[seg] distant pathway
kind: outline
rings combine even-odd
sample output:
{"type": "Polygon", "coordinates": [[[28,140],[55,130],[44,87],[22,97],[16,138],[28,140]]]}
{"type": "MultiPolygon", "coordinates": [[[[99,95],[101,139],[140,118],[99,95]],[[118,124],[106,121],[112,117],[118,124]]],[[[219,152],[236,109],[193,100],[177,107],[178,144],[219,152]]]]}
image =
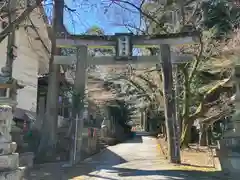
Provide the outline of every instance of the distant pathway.
{"type": "Polygon", "coordinates": [[[73,168],[65,169],[56,166],[51,172],[51,168],[43,167],[41,173],[36,171],[36,173],[32,172],[32,176],[28,180],[38,180],[42,179],[47,180],[61,180],[59,179],[66,180],[71,179],[78,180],[82,179],[91,180],[116,180],[120,179],[139,180],[145,180],[149,179],[158,180],[181,180],[179,179],[187,180],[216,179],[220,180],[221,178],[216,177],[216,173],[212,172],[186,171],[180,170],[174,170],[174,166],[168,164],[166,160],[161,156],[157,147],[156,139],[145,134],[138,134],[135,138],[124,143],[109,147],[103,152],[90,158],[73,168]]]}

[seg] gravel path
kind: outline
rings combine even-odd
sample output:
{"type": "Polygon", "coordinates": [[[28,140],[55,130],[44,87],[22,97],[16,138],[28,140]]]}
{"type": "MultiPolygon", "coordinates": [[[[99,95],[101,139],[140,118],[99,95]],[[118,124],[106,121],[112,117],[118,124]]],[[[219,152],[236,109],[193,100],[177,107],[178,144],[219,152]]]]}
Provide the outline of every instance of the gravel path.
{"type": "MultiPolygon", "coordinates": [[[[215,172],[188,171],[172,165],[168,164],[164,157],[160,154],[157,145],[156,139],[145,134],[138,134],[135,138],[124,143],[109,147],[101,153],[94,156],[75,166],[71,168],[62,168],[61,165],[49,165],[49,167],[45,166],[34,170],[31,172],[29,177],[25,179],[34,180],[71,180],[69,179],[78,180],[82,179],[91,180],[113,180],[124,179],[135,180],[133,179],[141,180],[141,179],[145,180],[149,179],[158,180],[187,180],[216,179],[220,180],[219,174],[215,172]]],[[[226,180],[226,177],[221,177],[226,180]]]]}

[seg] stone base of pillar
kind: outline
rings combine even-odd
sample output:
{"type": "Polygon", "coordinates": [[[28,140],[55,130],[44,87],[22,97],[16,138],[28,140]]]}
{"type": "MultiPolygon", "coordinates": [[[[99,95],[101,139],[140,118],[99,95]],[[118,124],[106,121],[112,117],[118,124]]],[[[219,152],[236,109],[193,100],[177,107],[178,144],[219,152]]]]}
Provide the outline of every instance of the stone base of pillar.
{"type": "Polygon", "coordinates": [[[219,145],[219,149],[217,152],[217,154],[219,158],[222,170],[222,171],[232,173],[240,173],[240,120],[240,112],[239,110],[235,110],[237,111],[233,114],[231,121],[228,123],[227,128],[228,128],[224,134],[223,139],[221,139],[219,145]]]}
{"type": "Polygon", "coordinates": [[[16,151],[17,147],[17,144],[14,142],[0,142],[0,155],[7,154],[9,154],[16,151]]]}
{"type": "Polygon", "coordinates": [[[25,168],[23,167],[19,167],[15,170],[9,171],[0,172],[0,180],[21,180],[23,177],[25,172],[25,168]]]}
{"type": "Polygon", "coordinates": [[[32,168],[33,166],[34,158],[35,156],[33,152],[24,152],[26,153],[21,153],[19,157],[19,162],[20,166],[23,166],[27,168],[32,168]]]}
{"type": "MultiPolygon", "coordinates": [[[[11,139],[12,139],[10,134],[12,126],[12,121],[13,117],[12,108],[10,105],[0,105],[0,180],[19,180],[23,179],[24,173],[25,168],[20,168],[19,165],[19,154],[15,152],[17,147],[16,143],[12,142],[11,139]]],[[[7,100],[5,103],[7,104],[7,100]]]]}
{"type": "Polygon", "coordinates": [[[17,153],[14,153],[10,154],[5,154],[0,156],[0,172],[4,170],[15,169],[17,169],[19,166],[19,154],[17,153]]]}
{"type": "Polygon", "coordinates": [[[221,166],[222,171],[232,173],[240,173],[240,136],[231,136],[233,137],[227,136],[229,137],[224,137],[220,142],[220,147],[218,151],[217,150],[217,155],[219,158],[221,166]]]}

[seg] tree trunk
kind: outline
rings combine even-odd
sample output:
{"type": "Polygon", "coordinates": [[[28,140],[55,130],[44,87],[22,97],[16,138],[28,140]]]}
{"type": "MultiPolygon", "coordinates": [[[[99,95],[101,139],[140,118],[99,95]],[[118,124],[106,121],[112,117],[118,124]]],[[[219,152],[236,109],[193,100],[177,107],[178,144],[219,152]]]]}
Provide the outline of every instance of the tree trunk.
{"type": "MultiPolygon", "coordinates": [[[[55,154],[57,139],[57,134],[58,112],[58,105],[59,85],[60,67],[59,65],[55,65],[53,64],[54,56],[55,55],[59,53],[56,47],[56,39],[55,34],[57,33],[52,33],[55,35],[52,35],[51,40],[52,45],[51,48],[51,55],[49,63],[49,73],[48,84],[47,101],[45,119],[44,117],[42,128],[42,135],[40,143],[38,150],[38,154],[37,159],[44,162],[45,158],[49,161],[54,160],[51,158],[54,158],[55,154]]],[[[54,32],[56,31],[58,26],[57,21],[58,23],[57,19],[59,16],[57,9],[59,9],[58,5],[60,1],[56,0],[55,1],[54,11],[53,22],[53,27],[52,31],[54,32]]]]}
{"type": "Polygon", "coordinates": [[[184,124],[181,136],[181,148],[188,148],[189,146],[190,141],[191,143],[191,129],[193,125],[193,121],[186,121],[186,123],[184,124]]]}
{"type": "Polygon", "coordinates": [[[202,124],[200,128],[199,143],[200,146],[207,146],[207,128],[205,124],[202,124]]]}
{"type": "Polygon", "coordinates": [[[207,133],[206,131],[207,137],[207,144],[208,146],[212,144],[213,142],[212,129],[211,125],[210,127],[207,128],[207,133]]]}
{"type": "Polygon", "coordinates": [[[166,126],[164,126],[164,136],[165,140],[164,138],[165,142],[167,142],[168,137],[167,136],[166,126]]]}
{"type": "Polygon", "coordinates": [[[188,145],[191,140],[191,128],[193,124],[193,121],[189,119],[190,114],[189,110],[190,102],[190,86],[189,81],[188,70],[189,69],[185,68],[181,70],[183,71],[182,72],[184,77],[184,89],[183,106],[183,111],[182,122],[181,129],[182,127],[181,134],[181,148],[189,147],[188,146],[188,145]]]}
{"type": "Polygon", "coordinates": [[[36,0],[36,4],[35,2],[34,5],[28,6],[15,20],[10,23],[9,24],[5,29],[4,27],[4,30],[0,32],[0,44],[8,35],[8,34],[14,30],[16,26],[19,26],[30,14],[33,10],[42,4],[43,0],[36,0]]]}

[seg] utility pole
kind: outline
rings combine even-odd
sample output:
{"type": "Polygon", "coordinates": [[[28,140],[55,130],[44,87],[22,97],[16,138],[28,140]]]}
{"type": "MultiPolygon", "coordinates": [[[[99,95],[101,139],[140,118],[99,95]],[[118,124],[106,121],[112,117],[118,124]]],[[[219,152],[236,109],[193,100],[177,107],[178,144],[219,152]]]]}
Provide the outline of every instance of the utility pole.
{"type": "MultiPolygon", "coordinates": [[[[163,80],[165,75],[166,81],[164,84],[169,83],[169,86],[173,85],[172,89],[174,89],[173,93],[170,92],[170,95],[166,94],[164,95],[170,97],[168,98],[173,99],[170,104],[166,104],[166,108],[164,109],[168,112],[165,112],[168,141],[168,146],[169,160],[172,162],[177,163],[181,163],[180,150],[180,141],[181,125],[180,127],[181,120],[179,108],[180,102],[179,104],[180,92],[180,83],[179,74],[180,72],[179,67],[180,63],[175,63],[174,60],[170,63],[164,59],[162,68],[163,72],[163,80]],[[174,117],[172,122],[171,118],[173,117],[169,116],[168,111],[172,112],[174,117]],[[169,77],[171,73],[173,76],[169,77]],[[172,132],[172,129],[174,129],[174,132],[172,132]],[[174,108],[171,106],[175,106],[174,108]],[[174,83],[173,81],[174,78],[174,83]]],[[[184,9],[183,0],[178,0],[177,9],[174,9],[172,13],[172,21],[174,33],[178,33],[181,29],[182,25],[184,25],[185,20],[184,15],[184,9]]],[[[169,101],[170,100],[165,97],[165,103],[169,101]]],[[[167,53],[167,51],[162,51],[161,49],[162,54],[167,53]]],[[[170,88],[168,87],[170,91],[171,91],[170,88]]]]}
{"type": "Polygon", "coordinates": [[[160,53],[162,69],[163,87],[164,98],[165,110],[165,118],[167,133],[168,147],[168,151],[169,161],[172,163],[179,163],[181,162],[180,153],[180,149],[177,147],[179,146],[178,141],[178,137],[176,122],[176,113],[175,104],[176,106],[175,99],[174,88],[173,83],[173,79],[172,66],[171,57],[170,46],[165,44],[161,44],[163,45],[160,45],[160,53]]]}
{"type": "MultiPolygon", "coordinates": [[[[174,63],[173,66],[174,80],[176,81],[174,82],[175,88],[175,112],[176,120],[175,118],[176,136],[177,136],[176,143],[177,144],[175,148],[177,148],[177,152],[180,160],[181,160],[180,153],[180,145],[181,131],[182,125],[181,127],[182,121],[181,122],[180,99],[180,85],[181,79],[179,78],[180,72],[179,65],[181,64],[174,63]]],[[[184,24],[185,20],[184,9],[184,5],[183,0],[178,0],[177,6],[177,10],[174,10],[173,15],[173,22],[174,28],[173,26],[174,32],[175,33],[180,32],[182,27],[184,24]]]]}
{"type": "MultiPolygon", "coordinates": [[[[174,59],[171,60],[170,46],[168,45],[164,45],[164,44],[160,46],[161,57],[162,61],[162,72],[164,91],[165,113],[165,117],[167,133],[168,147],[168,151],[169,161],[172,163],[181,163],[180,150],[180,127],[181,119],[180,121],[179,102],[180,91],[179,82],[179,63],[174,62],[174,59]]],[[[173,32],[176,33],[180,30],[178,12],[174,9],[172,12],[172,18],[173,32]]],[[[182,0],[178,2],[181,5],[178,5],[181,16],[183,13],[182,6],[182,0]]]]}
{"type": "MultiPolygon", "coordinates": [[[[180,89],[181,85],[180,84],[181,80],[179,77],[181,72],[180,71],[179,64],[173,63],[174,64],[173,69],[174,74],[175,86],[176,108],[176,120],[177,132],[179,136],[178,139],[179,148],[180,148],[181,134],[182,127],[182,123],[180,107],[180,89]]],[[[184,2],[183,0],[178,0],[177,2],[177,6],[174,12],[173,24],[174,26],[173,28],[175,33],[183,32],[183,29],[185,24],[186,18],[185,20],[184,2]]]]}
{"type": "Polygon", "coordinates": [[[174,81],[175,91],[175,123],[177,140],[176,138],[176,144],[177,144],[175,148],[177,148],[178,155],[180,158],[180,146],[181,130],[181,115],[180,117],[181,112],[179,107],[180,107],[180,81],[179,75],[180,71],[178,66],[180,65],[178,64],[174,64],[173,66],[173,70],[174,78],[173,76],[175,83],[174,81]]]}

